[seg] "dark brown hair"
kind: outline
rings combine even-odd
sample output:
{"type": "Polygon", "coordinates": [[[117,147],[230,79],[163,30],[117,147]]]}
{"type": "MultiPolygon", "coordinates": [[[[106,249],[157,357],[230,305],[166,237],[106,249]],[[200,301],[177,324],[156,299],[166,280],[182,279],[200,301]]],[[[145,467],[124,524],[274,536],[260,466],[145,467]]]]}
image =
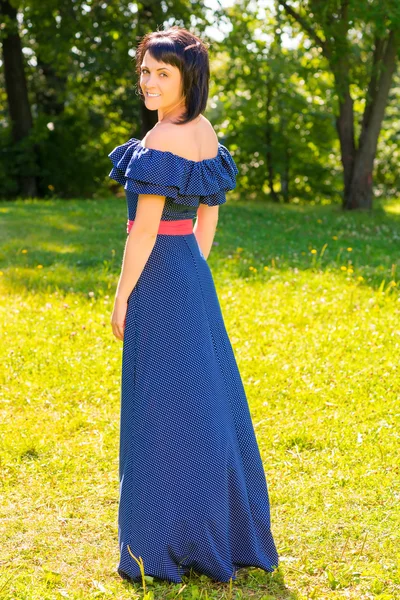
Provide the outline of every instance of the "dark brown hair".
{"type": "MultiPolygon", "coordinates": [[[[147,33],[141,40],[136,51],[136,72],[140,80],[141,65],[147,49],[155,60],[178,67],[181,72],[186,111],[183,118],[175,123],[184,124],[193,120],[205,110],[208,101],[210,71],[208,53],[208,44],[186,29],[178,26],[173,26],[165,30],[159,30],[147,33]]],[[[144,96],[139,81],[138,86],[139,95],[143,101],[144,96]]]]}

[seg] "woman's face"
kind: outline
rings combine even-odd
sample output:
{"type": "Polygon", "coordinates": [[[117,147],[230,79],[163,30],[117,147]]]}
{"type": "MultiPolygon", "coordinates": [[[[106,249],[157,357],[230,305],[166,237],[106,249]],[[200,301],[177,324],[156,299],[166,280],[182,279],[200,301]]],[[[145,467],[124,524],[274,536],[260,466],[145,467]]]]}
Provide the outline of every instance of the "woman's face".
{"type": "Polygon", "coordinates": [[[170,108],[175,106],[182,101],[182,78],[178,67],[165,63],[156,61],[146,50],[141,67],[140,85],[145,98],[146,107],[150,110],[160,110],[164,112],[170,108]],[[148,96],[148,92],[156,94],[158,96],[148,96]]]}

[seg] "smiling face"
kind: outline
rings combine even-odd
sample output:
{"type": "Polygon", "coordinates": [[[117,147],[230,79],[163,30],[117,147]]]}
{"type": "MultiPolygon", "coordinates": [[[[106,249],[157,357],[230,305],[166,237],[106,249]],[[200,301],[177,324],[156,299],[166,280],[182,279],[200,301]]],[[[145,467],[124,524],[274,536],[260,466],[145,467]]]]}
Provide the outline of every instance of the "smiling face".
{"type": "Polygon", "coordinates": [[[166,112],[175,107],[180,103],[184,101],[182,93],[182,78],[179,68],[173,65],[157,61],[146,51],[141,66],[140,85],[145,99],[146,107],[150,110],[159,110],[166,112]],[[155,96],[149,96],[148,91],[152,94],[158,94],[155,96]]]}

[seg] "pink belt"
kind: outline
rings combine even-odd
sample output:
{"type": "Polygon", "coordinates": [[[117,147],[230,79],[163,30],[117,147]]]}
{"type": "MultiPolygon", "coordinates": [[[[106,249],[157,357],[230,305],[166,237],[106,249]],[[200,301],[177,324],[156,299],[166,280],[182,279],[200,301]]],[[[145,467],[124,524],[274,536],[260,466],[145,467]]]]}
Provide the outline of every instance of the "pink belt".
{"type": "MultiPolygon", "coordinates": [[[[182,220],[168,221],[164,220],[160,220],[159,228],[157,233],[170,235],[189,234],[193,233],[193,223],[192,219],[184,219],[182,220]]],[[[127,220],[127,233],[129,234],[135,220],[127,220]]]]}

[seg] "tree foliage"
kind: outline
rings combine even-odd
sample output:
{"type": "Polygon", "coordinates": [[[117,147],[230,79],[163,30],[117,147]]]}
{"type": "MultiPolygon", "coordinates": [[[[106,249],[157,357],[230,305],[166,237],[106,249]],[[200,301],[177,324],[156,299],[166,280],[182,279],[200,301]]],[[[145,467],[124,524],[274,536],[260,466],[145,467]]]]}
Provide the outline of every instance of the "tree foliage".
{"type": "Polygon", "coordinates": [[[134,4],[127,0],[41,0],[0,0],[2,59],[0,74],[0,153],[0,187],[2,198],[23,195],[74,197],[103,195],[110,189],[121,190],[108,180],[110,149],[132,137],[141,137],[156,123],[157,111],[148,111],[139,98],[133,60],[136,45],[144,33],[176,23],[192,29],[209,41],[212,77],[207,115],[222,141],[230,148],[240,168],[237,192],[250,198],[269,198],[276,202],[313,202],[342,201],[347,208],[371,205],[373,169],[375,195],[397,192],[400,121],[396,109],[399,79],[397,71],[400,6],[393,0],[328,0],[276,1],[274,5],[238,0],[233,6],[209,12],[204,4],[186,0],[159,3],[151,1],[134,4]],[[228,31],[220,43],[206,36],[209,24],[228,31]],[[21,69],[15,68],[19,53],[21,69]]]}

